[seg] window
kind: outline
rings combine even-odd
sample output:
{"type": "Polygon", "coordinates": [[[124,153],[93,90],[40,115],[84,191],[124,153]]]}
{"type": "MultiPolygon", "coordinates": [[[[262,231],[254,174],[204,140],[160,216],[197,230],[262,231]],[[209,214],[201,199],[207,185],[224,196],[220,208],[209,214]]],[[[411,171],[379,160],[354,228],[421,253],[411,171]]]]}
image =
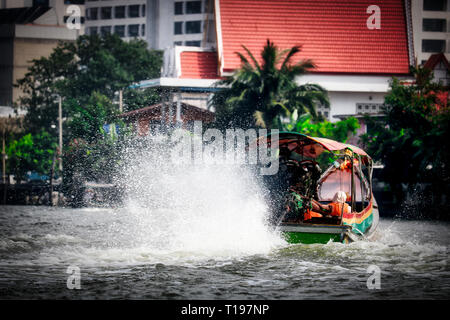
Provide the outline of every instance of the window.
{"type": "Polygon", "coordinates": [[[191,46],[200,47],[201,45],[201,41],[185,41],[185,45],[187,46],[191,46]]]}
{"type": "Polygon", "coordinates": [[[358,103],[356,104],[357,110],[357,114],[374,113],[378,113],[382,111],[383,105],[384,104],[378,103],[358,103]]]}
{"type": "Polygon", "coordinates": [[[182,46],[182,41],[175,41],[174,44],[174,46],[182,46]]]}
{"type": "Polygon", "coordinates": [[[90,8],[88,12],[87,10],[87,19],[90,20],[97,20],[98,18],[98,8],[90,8]]]}
{"type": "Polygon", "coordinates": [[[144,24],[142,24],[141,27],[141,36],[145,36],[145,29],[146,25],[144,24]]]}
{"type": "Polygon", "coordinates": [[[132,24],[134,25],[129,25],[128,28],[128,36],[131,37],[135,37],[139,36],[139,24],[132,24]]]}
{"type": "Polygon", "coordinates": [[[186,13],[189,14],[196,14],[201,13],[201,1],[189,1],[187,2],[186,3],[186,13]]]}
{"type": "Polygon", "coordinates": [[[175,15],[182,15],[183,13],[183,2],[175,2],[175,3],[174,9],[175,15]]]}
{"type": "Polygon", "coordinates": [[[422,52],[435,52],[433,53],[445,52],[445,40],[433,40],[423,39],[422,42],[422,52]]]}
{"type": "Polygon", "coordinates": [[[146,6],[144,3],[141,7],[141,16],[144,17],[146,16],[146,6]]]}
{"type": "Polygon", "coordinates": [[[89,31],[88,34],[91,35],[97,35],[98,33],[98,27],[89,27],[89,31]]]}
{"type": "Polygon", "coordinates": [[[102,7],[101,10],[101,19],[111,19],[112,17],[112,7],[102,7]]]}
{"type": "MultiPolygon", "coordinates": [[[[333,198],[337,190],[345,191],[348,196],[352,195],[351,194],[351,172],[346,170],[335,169],[329,173],[323,181],[319,188],[318,196],[320,201],[332,201],[333,198]]],[[[361,180],[359,174],[355,174],[354,178],[356,195],[355,200],[356,202],[360,202],[362,198],[361,195],[361,180]]],[[[363,188],[364,198],[367,199],[369,195],[368,188],[364,179],[362,184],[363,188]]]]}
{"type": "Polygon", "coordinates": [[[183,22],[175,22],[174,25],[174,34],[176,35],[184,33],[182,31],[183,22]]]}
{"type": "Polygon", "coordinates": [[[423,10],[428,11],[446,11],[446,6],[447,0],[424,0],[423,3],[423,10]]]}
{"type": "Polygon", "coordinates": [[[129,6],[128,7],[128,17],[130,18],[134,18],[139,17],[139,5],[131,5],[129,6]]]}
{"type": "Polygon", "coordinates": [[[125,25],[117,25],[115,26],[114,27],[114,33],[121,37],[124,37],[125,35],[125,25]]]}
{"type": "Polygon", "coordinates": [[[77,5],[81,5],[85,4],[85,0],[64,0],[64,4],[68,5],[72,4],[77,5]]]}
{"type": "Polygon", "coordinates": [[[446,20],[444,19],[423,19],[423,26],[422,30],[424,31],[433,32],[445,32],[446,30],[446,20]]]}
{"type": "Polygon", "coordinates": [[[101,36],[104,36],[111,33],[111,26],[101,26],[100,28],[100,32],[101,36]]]}
{"type": "Polygon", "coordinates": [[[330,108],[321,104],[319,104],[317,108],[319,114],[325,116],[323,117],[328,118],[329,116],[329,114],[330,108]]]}
{"type": "Polygon", "coordinates": [[[116,6],[115,9],[115,18],[120,19],[125,18],[125,6],[116,6]]]}
{"type": "Polygon", "coordinates": [[[201,33],[201,21],[187,21],[186,24],[186,34],[190,34],[201,33]]]}
{"type": "Polygon", "coordinates": [[[48,8],[49,4],[49,0],[33,0],[33,7],[38,6],[47,6],[48,8]]]}

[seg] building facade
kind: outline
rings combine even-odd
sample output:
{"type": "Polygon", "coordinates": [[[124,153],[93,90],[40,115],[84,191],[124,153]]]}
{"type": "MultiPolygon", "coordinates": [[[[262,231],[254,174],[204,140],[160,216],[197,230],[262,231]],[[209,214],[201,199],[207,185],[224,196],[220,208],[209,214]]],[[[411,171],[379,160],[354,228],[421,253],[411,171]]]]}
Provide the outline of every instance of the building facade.
{"type": "Polygon", "coordinates": [[[409,67],[415,63],[414,55],[410,1],[388,0],[380,4],[381,28],[374,28],[368,24],[372,13],[369,9],[373,4],[371,0],[333,1],[319,1],[293,0],[285,3],[273,0],[214,0],[214,36],[204,33],[204,39],[211,45],[198,48],[186,46],[176,46],[165,50],[163,73],[161,78],[142,82],[140,87],[159,87],[171,90],[172,94],[168,101],[183,101],[206,109],[208,100],[214,92],[217,81],[240,67],[240,60],[235,52],[244,52],[243,45],[251,51],[260,62],[260,53],[268,38],[273,41],[279,48],[284,49],[297,45],[303,46],[301,52],[295,56],[295,61],[312,58],[316,66],[311,72],[297,79],[297,84],[316,83],[325,88],[328,92],[331,107],[319,106],[317,112],[332,122],[351,116],[356,116],[362,119],[364,114],[379,115],[384,102],[384,98],[389,89],[389,82],[393,76],[403,79],[410,79],[409,67]]]}
{"type": "MultiPolygon", "coordinates": [[[[12,9],[35,8],[41,7],[48,8],[47,11],[32,21],[35,24],[50,26],[57,26],[61,27],[66,25],[68,18],[72,15],[80,16],[80,27],[78,30],[78,35],[83,34],[85,20],[84,13],[85,11],[84,6],[85,0],[0,0],[0,9],[12,9]],[[75,12],[67,10],[71,5],[75,5],[80,9],[75,12]]],[[[0,24],[5,24],[1,20],[0,24]]]]}
{"type": "Polygon", "coordinates": [[[213,2],[209,0],[188,1],[168,0],[132,0],[128,1],[118,0],[101,1],[97,0],[86,0],[85,4],[86,10],[86,34],[106,34],[115,33],[125,40],[136,38],[146,40],[152,49],[163,49],[175,46],[194,46],[198,47],[208,45],[204,36],[206,34],[214,34],[213,21],[213,2]]]}
{"type": "Polygon", "coordinates": [[[115,0],[108,1],[92,0],[85,1],[85,14],[86,18],[85,33],[91,35],[95,34],[102,35],[114,33],[118,35],[126,41],[133,38],[146,39],[147,14],[147,10],[146,6],[147,0],[135,0],[131,1],[115,0]]]}
{"type": "Polygon", "coordinates": [[[12,106],[21,95],[21,90],[13,86],[19,79],[23,78],[33,59],[37,59],[50,54],[60,41],[75,41],[78,36],[83,33],[84,13],[83,1],[75,0],[13,0],[2,0],[0,6],[0,106],[12,106]],[[79,28],[67,28],[67,21],[72,12],[67,10],[72,3],[79,7],[80,21],[79,28]]]}
{"type": "MultiPolygon", "coordinates": [[[[299,84],[316,83],[328,90],[331,107],[319,106],[317,111],[331,121],[338,121],[343,115],[379,114],[392,77],[409,78],[409,66],[422,63],[435,53],[442,52],[449,58],[450,46],[449,33],[450,29],[449,0],[387,0],[379,3],[380,27],[369,26],[373,12],[369,10],[374,3],[368,0],[330,1],[314,1],[294,0],[287,2],[271,0],[204,0],[190,1],[168,0],[33,0],[0,0],[1,8],[7,8],[39,5],[51,8],[28,24],[15,24],[15,49],[11,51],[11,42],[1,41],[6,55],[16,51],[16,63],[10,58],[4,60],[2,77],[18,79],[26,72],[27,61],[34,57],[49,54],[55,45],[57,39],[72,40],[84,32],[88,34],[104,34],[115,33],[125,40],[136,38],[147,40],[149,48],[165,50],[162,78],[149,80],[136,87],[158,86],[168,88],[173,94],[168,100],[187,103],[206,109],[217,80],[232,73],[241,64],[235,52],[242,51],[243,44],[257,56],[268,37],[281,48],[288,48],[300,44],[303,49],[297,58],[312,58],[317,66],[311,73],[298,79],[299,84]],[[74,33],[64,27],[68,17],[66,10],[69,4],[79,5],[82,10],[82,27],[74,33]],[[21,39],[41,39],[51,43],[46,50],[21,48],[21,39]],[[39,28],[50,27],[48,32],[41,32],[39,28]]],[[[14,100],[19,95],[0,85],[3,97],[9,95],[8,101],[14,100]]],[[[2,34],[9,30],[3,27],[2,34]]]]}
{"type": "Polygon", "coordinates": [[[423,64],[429,59],[431,55],[438,53],[444,53],[448,61],[450,58],[450,0],[411,0],[411,7],[413,26],[415,56],[419,65],[423,64]]]}
{"type": "Polygon", "coordinates": [[[214,34],[214,4],[212,0],[183,1],[175,0],[148,0],[149,9],[153,14],[149,28],[149,34],[148,41],[153,49],[163,49],[175,46],[185,46],[208,47],[212,43],[208,43],[205,34],[214,34]]]}

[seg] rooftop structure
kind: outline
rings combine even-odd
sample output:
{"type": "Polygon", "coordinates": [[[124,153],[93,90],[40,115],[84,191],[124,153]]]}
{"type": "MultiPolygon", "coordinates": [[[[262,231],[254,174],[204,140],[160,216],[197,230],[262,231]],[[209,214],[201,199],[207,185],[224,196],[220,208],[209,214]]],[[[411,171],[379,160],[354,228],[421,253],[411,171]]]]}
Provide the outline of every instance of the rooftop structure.
{"type": "MultiPolygon", "coordinates": [[[[263,0],[214,0],[214,16],[215,36],[204,33],[205,43],[212,44],[207,47],[197,48],[182,46],[176,46],[165,50],[163,77],[142,82],[141,86],[157,86],[171,89],[174,95],[183,101],[187,93],[196,92],[203,98],[202,107],[207,107],[205,103],[214,91],[217,80],[229,75],[240,66],[240,60],[235,52],[244,52],[243,46],[247,47],[260,62],[260,53],[268,38],[281,49],[286,49],[296,45],[302,45],[302,51],[294,57],[296,61],[307,58],[313,60],[317,67],[308,74],[297,79],[298,84],[311,83],[320,84],[328,91],[331,107],[318,106],[318,112],[331,121],[338,121],[340,115],[359,114],[369,112],[375,114],[379,113],[392,76],[409,79],[409,67],[415,63],[412,36],[411,5],[409,0],[386,0],[374,7],[371,0],[329,1],[321,0],[315,1],[297,0],[285,1],[263,0]]],[[[192,100],[188,103],[200,106],[197,102],[192,100]]]]}
{"type": "Polygon", "coordinates": [[[371,10],[367,10],[375,3],[367,0],[331,1],[322,0],[312,1],[303,0],[287,1],[263,0],[216,0],[216,22],[218,37],[218,50],[221,74],[229,73],[240,66],[240,58],[234,53],[242,50],[243,44],[252,52],[260,52],[267,39],[271,39],[281,48],[288,48],[298,44],[302,46],[302,52],[295,59],[312,58],[317,66],[313,73],[364,74],[407,74],[410,62],[408,51],[407,23],[403,1],[395,0],[385,0],[378,6],[380,13],[379,19],[380,29],[374,28],[370,25],[371,10]]]}
{"type": "Polygon", "coordinates": [[[434,54],[430,56],[428,60],[424,63],[424,67],[429,69],[433,71],[433,80],[437,83],[441,82],[443,85],[450,86],[450,65],[446,57],[442,52],[438,54],[434,54]]]}
{"type": "Polygon", "coordinates": [[[132,124],[139,136],[144,136],[151,132],[158,132],[161,128],[169,126],[179,126],[192,131],[194,126],[194,121],[201,121],[205,123],[213,122],[214,118],[214,113],[210,111],[185,103],[178,102],[168,103],[161,103],[125,113],[119,116],[128,124],[132,124]]]}

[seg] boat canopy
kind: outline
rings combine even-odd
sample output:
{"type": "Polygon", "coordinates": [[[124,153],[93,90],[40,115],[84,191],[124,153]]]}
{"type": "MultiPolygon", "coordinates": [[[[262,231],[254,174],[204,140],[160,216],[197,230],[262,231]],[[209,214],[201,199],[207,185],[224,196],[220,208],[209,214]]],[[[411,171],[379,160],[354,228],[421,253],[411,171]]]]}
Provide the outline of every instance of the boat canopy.
{"type": "MultiPolygon", "coordinates": [[[[307,157],[316,158],[325,150],[332,152],[344,152],[349,150],[358,155],[361,156],[362,161],[367,164],[371,162],[371,158],[365,151],[358,147],[348,144],[343,143],[326,138],[316,137],[311,137],[300,133],[292,132],[279,132],[279,146],[288,148],[292,153],[292,151],[307,157]]],[[[271,134],[267,134],[267,143],[270,143],[271,139],[271,134]]],[[[258,142],[263,141],[265,137],[259,137],[258,142]]]]}

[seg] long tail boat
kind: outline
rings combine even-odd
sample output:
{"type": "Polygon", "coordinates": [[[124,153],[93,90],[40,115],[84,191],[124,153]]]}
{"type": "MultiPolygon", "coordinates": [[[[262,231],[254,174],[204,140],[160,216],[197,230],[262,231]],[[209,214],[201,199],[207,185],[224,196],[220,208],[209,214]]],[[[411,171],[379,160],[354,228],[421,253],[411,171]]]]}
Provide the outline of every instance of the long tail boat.
{"type": "MultiPolygon", "coordinates": [[[[371,158],[365,151],[358,147],[324,138],[314,137],[292,132],[281,132],[277,135],[278,151],[276,158],[279,164],[279,170],[277,175],[264,177],[272,198],[272,223],[284,236],[289,243],[327,243],[331,241],[347,243],[364,239],[370,239],[374,236],[379,220],[378,207],[372,191],[372,182],[373,162],[371,158]],[[345,201],[347,210],[343,210],[337,215],[331,216],[323,214],[312,215],[312,201],[323,207],[330,207],[337,192],[345,192],[345,201]]],[[[264,140],[268,144],[275,142],[275,136],[268,135],[264,140]]]]}

